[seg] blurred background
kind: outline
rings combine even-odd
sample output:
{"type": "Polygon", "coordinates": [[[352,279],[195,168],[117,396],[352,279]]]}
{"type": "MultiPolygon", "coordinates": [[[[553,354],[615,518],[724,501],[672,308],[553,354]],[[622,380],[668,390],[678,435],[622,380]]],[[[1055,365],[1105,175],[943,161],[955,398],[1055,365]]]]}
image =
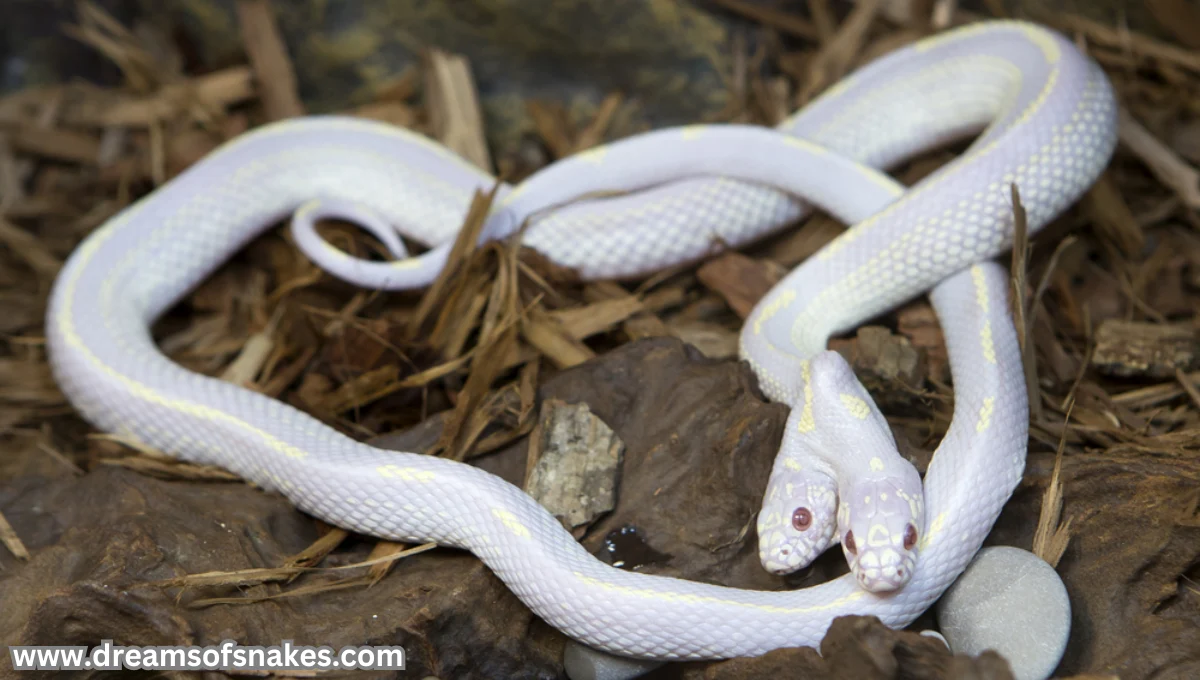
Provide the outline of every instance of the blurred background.
{"type": "MultiPolygon", "coordinates": [[[[745,91],[737,72],[801,74],[803,58],[776,58],[823,35],[859,3],[836,0],[814,3],[792,0],[274,0],[278,32],[293,63],[298,94],[308,112],[328,112],[402,96],[414,85],[413,74],[428,49],[442,50],[464,57],[477,87],[487,136],[499,157],[513,152],[538,125],[526,102],[551,102],[575,125],[591,119],[614,92],[623,98],[610,115],[613,136],[623,136],[645,127],[686,123],[721,117],[745,91]]],[[[82,4],[74,0],[0,0],[0,92],[76,79],[103,85],[121,85],[123,71],[113,60],[97,58],[98,37],[90,39],[63,27],[77,22],[81,5],[95,6],[129,29],[153,59],[156,78],[179,78],[210,73],[245,63],[247,47],[240,25],[238,0],[97,0],[82,4]]],[[[1198,11],[1191,0],[962,0],[883,0],[877,12],[898,23],[930,15],[932,6],[953,7],[958,18],[1005,12],[1041,19],[1064,13],[1161,37],[1172,37],[1195,45],[1200,38],[1179,15],[1198,11]]]]}

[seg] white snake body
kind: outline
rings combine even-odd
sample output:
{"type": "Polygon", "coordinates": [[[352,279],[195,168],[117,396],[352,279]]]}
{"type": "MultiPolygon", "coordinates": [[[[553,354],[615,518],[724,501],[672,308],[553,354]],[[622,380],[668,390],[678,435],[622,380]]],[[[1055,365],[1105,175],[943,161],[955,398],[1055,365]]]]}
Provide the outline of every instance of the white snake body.
{"type": "MultiPolygon", "coordinates": [[[[1117,138],[1112,91],[1102,71],[1056,34],[1024,24],[980,25],[941,36],[908,51],[911,59],[885,59],[852,76],[798,116],[812,124],[799,132],[847,156],[883,168],[930,145],[983,128],[965,154],[885,206],[872,204],[870,195],[859,188],[852,202],[861,211],[847,220],[855,226],[787,276],[758,305],[741,331],[741,354],[757,372],[768,397],[793,405],[758,521],[761,560],[780,574],[806,565],[832,542],[829,525],[835,523],[844,551],[863,587],[876,591],[900,587],[911,574],[917,556],[904,540],[907,525],[915,525],[914,538],[943,520],[941,513],[925,516],[919,476],[898,454],[886,423],[842,361],[821,355],[830,336],[849,329],[929,289],[949,273],[994,256],[1011,246],[1013,215],[1010,186],[1017,185],[1032,231],[1040,228],[1079,197],[1106,164],[1117,138]],[[797,531],[790,520],[798,507],[810,512],[827,532],[797,531]],[[876,110],[884,100],[905,106],[905,114],[876,110]],[[928,89],[938,77],[953,79],[953,90],[928,89]],[[953,125],[939,118],[947,108],[961,116],[953,125]],[[846,538],[852,529],[858,552],[846,538]]],[[[979,438],[970,445],[991,451],[987,433],[1019,426],[990,418],[994,399],[979,404],[979,438]]],[[[992,361],[954,373],[958,400],[964,385],[998,365],[992,361]]],[[[939,317],[947,333],[957,333],[955,314],[939,317]]]]}
{"type": "MultiPolygon", "coordinates": [[[[186,370],[161,355],[148,330],[152,322],[253,237],[317,197],[328,205],[355,204],[437,248],[402,263],[362,263],[305,237],[304,222],[322,208],[308,203],[295,223],[302,248],[336,275],[372,288],[424,286],[437,274],[474,189],[490,189],[493,180],[427,140],[377,123],[339,118],[311,118],[267,126],[230,143],[96,230],[69,259],[52,292],[46,323],[51,364],[63,391],[89,422],[184,459],[219,466],[286,496],[304,511],[347,529],[395,541],[434,542],[473,551],[537,616],[587,646],[626,656],[669,660],[750,656],[781,647],[818,644],[833,618],[848,614],[875,615],[892,627],[906,625],[931,605],[973,558],[1023,472],[1028,410],[1018,347],[1007,309],[1004,269],[986,262],[1011,242],[1010,182],[1017,182],[1034,230],[1075,200],[1103,168],[1115,142],[1115,105],[1103,73],[1062,38],[1026,24],[1000,23],[962,29],[899,51],[862,70],[781,127],[809,144],[769,130],[718,125],[650,133],[557,163],[505,194],[486,231],[489,238],[507,235],[528,213],[590,191],[634,189],[684,175],[711,174],[726,177],[681,180],[624,197],[569,206],[534,223],[523,238],[548,256],[592,278],[626,278],[701,257],[713,250],[714,237],[736,246],[768,234],[805,211],[804,203],[749,180],[793,192],[856,226],[774,288],[748,319],[741,344],[768,394],[794,405],[781,455],[810,456],[804,432],[821,432],[847,401],[831,393],[806,401],[801,359],[819,356],[827,337],[928,290],[945,331],[955,383],[955,417],[924,478],[924,528],[908,584],[884,596],[864,591],[850,575],[812,588],[780,592],[750,591],[613,569],[588,553],[545,509],[508,482],[464,463],[367,447],[275,399],[186,370]],[[995,121],[966,157],[904,194],[885,177],[853,163],[886,168],[933,144],[975,133],[995,121]],[[807,402],[816,430],[801,428],[807,402]]],[[[872,464],[843,449],[848,472],[872,464]]]]}

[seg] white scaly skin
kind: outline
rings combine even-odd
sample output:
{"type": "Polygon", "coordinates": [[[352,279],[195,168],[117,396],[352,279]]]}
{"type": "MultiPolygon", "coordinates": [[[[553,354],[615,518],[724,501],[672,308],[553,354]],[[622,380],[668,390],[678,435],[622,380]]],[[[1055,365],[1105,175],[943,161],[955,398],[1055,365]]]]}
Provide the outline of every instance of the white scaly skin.
{"type": "MultiPolygon", "coordinates": [[[[429,456],[373,449],[274,399],[185,369],[162,356],[148,330],[154,320],[252,238],[315,198],[353,204],[439,247],[402,263],[363,263],[296,234],[306,252],[344,278],[375,288],[422,287],[436,276],[472,193],[493,181],[431,141],[362,119],[310,118],[269,126],[241,137],[110,220],[75,251],[55,282],[46,319],[51,367],[65,394],[89,422],[191,462],[217,465],[291,499],[298,508],[337,526],[393,541],[437,543],[474,552],[535,614],[577,641],[614,654],[660,660],[748,657],[786,646],[817,646],[835,616],[875,615],[889,626],[905,626],[933,603],[973,558],[1022,474],[1028,423],[1019,349],[1006,306],[1004,269],[984,261],[1007,248],[1011,231],[1008,183],[1018,182],[1034,230],[1076,199],[1103,168],[1115,142],[1115,106],[1105,77],[1066,40],[1026,24],[1001,22],[957,31],[900,51],[861,71],[783,126],[836,153],[770,131],[736,126],[660,131],[566,160],[504,194],[504,206],[491,217],[484,237],[504,236],[532,211],[591,190],[634,189],[687,175],[723,176],[675,181],[633,196],[572,206],[535,224],[525,239],[550,257],[592,279],[634,276],[706,255],[718,239],[737,246],[771,232],[806,209],[788,191],[857,226],[773,289],[748,321],[741,345],[769,396],[796,405],[805,392],[798,361],[815,361],[827,337],[929,289],[945,333],[957,392],[953,421],[924,478],[925,518],[908,584],[886,595],[866,592],[852,574],[802,591],[760,592],[623,571],[589,555],[555,518],[519,489],[473,466],[429,456]],[[893,182],[852,162],[886,168],[932,144],[977,132],[995,120],[967,157],[901,196],[893,182]],[[864,220],[862,205],[889,207],[864,220]]],[[[840,383],[793,410],[782,451],[804,464],[837,409],[860,421],[861,407],[839,395],[854,386],[840,383]],[[816,428],[797,427],[810,405],[816,428]]],[[[839,493],[854,494],[875,456],[898,458],[893,452],[845,449],[821,454],[839,479],[839,493]]]]}
{"type": "MultiPolygon", "coordinates": [[[[767,496],[777,512],[788,512],[790,516],[815,506],[823,519],[836,505],[836,540],[830,531],[814,540],[771,540],[772,516],[759,514],[760,556],[767,565],[774,565],[775,555],[767,550],[770,546],[781,546],[777,552],[784,552],[792,545],[827,545],[839,539],[852,572],[866,591],[885,592],[902,587],[913,573],[917,537],[924,525],[924,495],[919,474],[912,465],[900,457],[888,423],[841,354],[823,350],[808,361],[802,373],[812,393],[805,393],[812,410],[789,420],[788,427],[801,435],[790,440],[795,445],[777,458],[767,496]],[[845,456],[850,452],[874,452],[863,467],[852,472],[824,464],[826,455],[845,456]],[[808,485],[803,492],[789,493],[790,485],[808,485]],[[814,494],[813,485],[822,491],[814,494]]],[[[797,560],[772,571],[784,573],[798,569],[797,560]]],[[[806,532],[792,520],[793,536],[803,537],[806,532]]]]}

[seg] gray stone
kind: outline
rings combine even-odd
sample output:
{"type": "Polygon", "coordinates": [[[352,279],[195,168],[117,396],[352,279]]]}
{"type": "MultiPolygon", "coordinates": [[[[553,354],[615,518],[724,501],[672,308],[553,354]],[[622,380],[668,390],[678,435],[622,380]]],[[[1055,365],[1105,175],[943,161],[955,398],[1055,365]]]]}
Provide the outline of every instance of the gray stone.
{"type": "Polygon", "coordinates": [[[1054,568],[1031,552],[1013,547],[985,547],[938,603],[936,609],[942,632],[953,653],[977,655],[990,648],[1007,659],[1017,680],[1042,680],[1050,676],[1061,660],[1069,637],[1071,609],[1066,588],[1054,568]]]}
{"type": "Polygon", "coordinates": [[[569,640],[564,648],[564,668],[568,677],[572,680],[629,680],[643,675],[663,665],[664,662],[634,659],[612,655],[569,640]]]}

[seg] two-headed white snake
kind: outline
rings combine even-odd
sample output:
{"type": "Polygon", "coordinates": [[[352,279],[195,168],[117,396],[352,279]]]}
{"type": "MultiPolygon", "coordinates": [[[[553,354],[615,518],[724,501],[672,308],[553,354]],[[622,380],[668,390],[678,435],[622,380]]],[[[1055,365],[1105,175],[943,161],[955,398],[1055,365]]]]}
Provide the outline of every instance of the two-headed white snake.
{"type": "Polygon", "coordinates": [[[792,439],[826,431],[823,418],[842,409],[853,419],[876,417],[865,392],[803,396],[817,379],[797,358],[818,356],[827,337],[929,290],[945,332],[955,384],[954,420],[924,477],[925,523],[907,585],[883,595],[866,592],[851,575],[811,588],[781,592],[750,591],[619,570],[590,555],[552,515],[516,487],[467,463],[368,447],[275,399],[182,368],[162,355],[148,330],[154,320],[252,238],[312,200],[360,205],[436,248],[423,256],[397,263],[359,261],[311,241],[304,248],[341,277],[375,288],[420,287],[435,278],[474,189],[489,189],[495,180],[420,136],[364,120],[314,117],[265,126],[228,144],[100,227],[74,252],[55,283],[47,318],[50,360],[63,391],[89,422],[187,460],[217,465],[290,498],[298,507],[337,526],[395,541],[434,542],[473,551],[538,617],[587,646],[626,656],[661,659],[753,656],[782,646],[817,645],[835,616],[873,614],[892,627],[908,624],[942,594],[976,553],[1023,472],[1028,422],[1024,380],[1001,268],[986,262],[1011,243],[1010,183],[1018,184],[1032,230],[1040,227],[1079,197],[1106,164],[1115,144],[1115,102],[1103,72],[1062,37],[1029,24],[1006,22],[968,26],[904,48],[858,71],[780,128],[809,142],[749,126],[694,127],[649,133],[556,163],[506,194],[484,230],[487,239],[508,235],[528,213],[590,191],[634,189],[681,177],[693,177],[622,197],[571,205],[533,223],[524,241],[588,278],[626,278],[705,256],[717,239],[736,247],[776,230],[808,209],[772,186],[801,197],[856,225],[773,288],[747,321],[741,343],[769,396],[797,394],[784,443],[803,457],[811,444],[792,439]],[[888,168],[922,149],[984,131],[964,156],[905,193],[885,177],[856,164],[888,168]]]}

